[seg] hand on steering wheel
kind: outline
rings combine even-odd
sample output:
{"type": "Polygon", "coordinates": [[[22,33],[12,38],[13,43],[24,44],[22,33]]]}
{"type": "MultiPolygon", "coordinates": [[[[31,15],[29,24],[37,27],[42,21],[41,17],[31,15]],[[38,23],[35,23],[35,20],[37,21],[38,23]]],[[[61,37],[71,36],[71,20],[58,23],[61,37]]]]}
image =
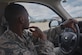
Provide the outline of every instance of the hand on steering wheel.
{"type": "Polygon", "coordinates": [[[70,19],[61,24],[61,27],[63,27],[65,31],[65,28],[70,28],[75,32],[69,32],[71,31],[66,32],[62,32],[59,38],[59,46],[61,51],[65,54],[69,54],[74,52],[77,48],[79,41],[79,37],[80,39],[79,32],[80,34],[79,28],[77,24],[77,21],[73,19],[70,19]]]}
{"type": "Polygon", "coordinates": [[[79,23],[77,21],[73,19],[68,19],[70,20],[67,20],[61,24],[61,27],[66,28],[70,28],[74,30],[75,33],[76,31],[75,24],[79,23]]]}

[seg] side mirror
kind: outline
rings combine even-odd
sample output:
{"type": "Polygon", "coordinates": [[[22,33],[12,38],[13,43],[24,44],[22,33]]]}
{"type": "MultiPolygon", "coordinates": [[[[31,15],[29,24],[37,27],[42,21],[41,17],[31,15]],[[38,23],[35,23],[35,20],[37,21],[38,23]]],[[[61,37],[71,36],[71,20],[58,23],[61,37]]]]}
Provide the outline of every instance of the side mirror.
{"type": "Polygon", "coordinates": [[[53,19],[55,20],[51,20],[49,23],[49,28],[51,28],[55,27],[59,25],[60,21],[53,19]]]}

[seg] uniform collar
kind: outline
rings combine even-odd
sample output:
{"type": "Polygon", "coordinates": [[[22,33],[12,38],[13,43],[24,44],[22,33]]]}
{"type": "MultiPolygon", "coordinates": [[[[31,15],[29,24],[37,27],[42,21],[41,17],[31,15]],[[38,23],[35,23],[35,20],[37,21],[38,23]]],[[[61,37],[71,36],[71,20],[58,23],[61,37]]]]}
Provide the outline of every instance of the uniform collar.
{"type": "Polygon", "coordinates": [[[4,34],[7,35],[5,37],[10,40],[18,41],[19,42],[25,42],[23,35],[21,38],[20,36],[13,32],[9,29],[7,30],[6,30],[4,34]]]}

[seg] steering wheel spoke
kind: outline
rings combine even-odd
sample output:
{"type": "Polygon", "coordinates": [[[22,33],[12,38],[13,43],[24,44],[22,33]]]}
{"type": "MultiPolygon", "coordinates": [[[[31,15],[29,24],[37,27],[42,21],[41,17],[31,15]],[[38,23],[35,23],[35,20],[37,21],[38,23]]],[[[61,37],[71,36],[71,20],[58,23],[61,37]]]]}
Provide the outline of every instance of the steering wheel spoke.
{"type": "Polygon", "coordinates": [[[76,25],[78,24],[75,25],[77,32],[70,31],[66,31],[64,28],[65,31],[62,33],[61,34],[59,38],[59,45],[60,49],[64,54],[68,54],[73,53],[76,49],[78,45],[80,36],[79,37],[80,32],[79,31],[79,27],[76,25]]]}

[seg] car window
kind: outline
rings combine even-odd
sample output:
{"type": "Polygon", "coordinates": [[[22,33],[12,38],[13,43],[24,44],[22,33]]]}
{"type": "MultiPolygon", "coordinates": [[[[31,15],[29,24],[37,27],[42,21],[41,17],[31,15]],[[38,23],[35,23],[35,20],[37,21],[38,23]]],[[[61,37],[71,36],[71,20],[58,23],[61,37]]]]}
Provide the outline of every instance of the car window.
{"type": "Polygon", "coordinates": [[[67,0],[61,4],[63,5],[63,6],[68,13],[73,17],[82,17],[82,0],[67,0]]]}
{"type": "Polygon", "coordinates": [[[46,6],[40,4],[32,3],[17,3],[23,5],[25,7],[29,14],[30,26],[35,26],[39,27],[42,31],[50,29],[49,28],[49,26],[48,25],[51,19],[58,19],[59,18],[57,14],[51,9],[46,6]]]}

